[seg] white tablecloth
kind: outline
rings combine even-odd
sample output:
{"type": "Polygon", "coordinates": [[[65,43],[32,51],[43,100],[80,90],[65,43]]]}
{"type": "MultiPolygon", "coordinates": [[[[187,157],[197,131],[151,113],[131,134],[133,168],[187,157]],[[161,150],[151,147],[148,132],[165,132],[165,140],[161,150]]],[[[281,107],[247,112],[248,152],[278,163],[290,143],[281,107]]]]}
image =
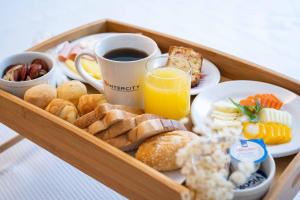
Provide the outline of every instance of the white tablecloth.
{"type": "MultiPolygon", "coordinates": [[[[261,1],[257,0],[247,1],[237,1],[233,0],[221,1],[207,1],[201,0],[189,1],[185,0],[161,1],[157,0],[147,1],[134,0],[130,1],[112,0],[107,1],[87,0],[81,1],[67,0],[63,1],[57,0],[47,1],[31,0],[23,1],[11,0],[1,2],[0,23],[0,58],[26,49],[36,42],[80,25],[102,18],[113,18],[180,37],[212,47],[270,68],[300,80],[300,72],[299,68],[300,58],[299,54],[300,50],[300,2],[295,0],[283,1],[261,1]]],[[[87,176],[63,161],[29,141],[25,140],[0,155],[0,199],[93,199],[121,199],[122,197],[98,182],[87,176]]],[[[15,133],[0,124],[0,144],[5,141],[15,133]]]]}

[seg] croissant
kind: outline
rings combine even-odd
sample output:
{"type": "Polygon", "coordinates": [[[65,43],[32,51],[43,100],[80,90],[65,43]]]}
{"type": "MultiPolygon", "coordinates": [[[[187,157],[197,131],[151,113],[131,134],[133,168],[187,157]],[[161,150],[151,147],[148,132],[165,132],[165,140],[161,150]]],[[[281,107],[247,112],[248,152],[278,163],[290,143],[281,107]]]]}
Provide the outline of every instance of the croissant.
{"type": "Polygon", "coordinates": [[[46,112],[47,111],[67,121],[71,123],[74,123],[78,117],[78,112],[74,104],[66,100],[62,99],[53,99],[46,108],[46,112]]]}
{"type": "Polygon", "coordinates": [[[92,111],[99,105],[107,102],[104,95],[102,94],[85,94],[87,95],[83,95],[79,98],[79,102],[77,106],[79,112],[81,116],[92,111]]]}

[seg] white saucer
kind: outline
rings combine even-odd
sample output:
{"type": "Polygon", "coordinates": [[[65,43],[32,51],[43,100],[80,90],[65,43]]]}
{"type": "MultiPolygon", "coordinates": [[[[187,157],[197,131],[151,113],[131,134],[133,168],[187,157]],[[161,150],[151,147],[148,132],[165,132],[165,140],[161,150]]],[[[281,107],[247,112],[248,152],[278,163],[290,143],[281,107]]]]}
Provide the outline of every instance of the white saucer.
{"type": "MultiPolygon", "coordinates": [[[[58,58],[58,52],[61,50],[62,46],[63,45],[59,45],[54,48],[48,50],[47,52],[53,55],[56,61],[57,66],[59,67],[66,76],[72,79],[81,81],[86,83],[86,81],[80,76],[76,74],[71,70],[68,67],[64,62],[60,62],[57,58],[58,58]]],[[[87,45],[87,49],[93,52],[95,44],[106,37],[116,34],[119,34],[117,33],[98,33],[100,34],[95,34],[80,38],[71,42],[71,45],[76,45],[80,43],[83,43],[87,45]]]]}
{"type": "MultiPolygon", "coordinates": [[[[202,69],[201,73],[205,74],[203,75],[205,76],[201,79],[199,84],[195,87],[191,88],[190,95],[196,95],[206,90],[207,89],[216,85],[220,82],[220,77],[221,79],[220,73],[218,69],[213,63],[208,60],[204,58],[203,61],[202,65],[202,69]]],[[[167,56],[165,59],[161,59],[159,63],[159,64],[164,65],[167,61],[167,56]]],[[[164,55],[168,55],[166,52],[165,54],[161,54],[164,55]]]]}
{"type": "Polygon", "coordinates": [[[299,96],[292,92],[286,89],[270,84],[262,82],[252,81],[227,81],[229,82],[224,82],[212,87],[208,90],[203,92],[195,98],[192,104],[191,109],[191,115],[194,125],[199,127],[203,127],[203,122],[207,116],[211,108],[213,102],[224,100],[228,100],[228,98],[239,99],[255,94],[264,93],[271,93],[277,96],[284,104],[281,110],[286,110],[291,114],[293,119],[292,128],[292,139],[289,143],[276,145],[267,145],[267,149],[273,157],[282,157],[290,155],[296,153],[300,150],[300,123],[296,123],[300,118],[300,100],[299,96]]]}
{"type": "Polygon", "coordinates": [[[220,73],[217,67],[213,63],[208,60],[204,58],[203,61],[202,65],[202,69],[201,73],[205,74],[203,75],[205,76],[201,79],[199,84],[195,87],[191,88],[191,95],[196,95],[206,90],[207,89],[216,85],[220,82],[220,77],[221,79],[220,73]]]}

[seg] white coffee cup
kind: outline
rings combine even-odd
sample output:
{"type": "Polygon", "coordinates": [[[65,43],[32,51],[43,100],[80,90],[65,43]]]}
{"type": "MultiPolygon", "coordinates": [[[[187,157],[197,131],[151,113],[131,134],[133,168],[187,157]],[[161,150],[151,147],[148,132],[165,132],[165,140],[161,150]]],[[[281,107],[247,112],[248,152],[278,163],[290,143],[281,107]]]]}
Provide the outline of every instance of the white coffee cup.
{"type": "Polygon", "coordinates": [[[84,52],[78,55],[75,60],[76,69],[85,81],[86,81],[98,90],[104,93],[109,103],[133,106],[143,108],[143,84],[146,71],[145,70],[146,62],[153,57],[160,54],[157,44],[151,39],[140,34],[123,33],[109,36],[98,42],[95,46],[94,54],[84,52]],[[145,52],[148,56],[139,60],[131,61],[117,61],[108,59],[102,56],[111,51],[122,48],[131,48],[145,52]],[[102,80],[100,81],[95,79],[85,71],[80,63],[80,56],[87,55],[96,59],[99,65],[102,76],[102,80]]]}

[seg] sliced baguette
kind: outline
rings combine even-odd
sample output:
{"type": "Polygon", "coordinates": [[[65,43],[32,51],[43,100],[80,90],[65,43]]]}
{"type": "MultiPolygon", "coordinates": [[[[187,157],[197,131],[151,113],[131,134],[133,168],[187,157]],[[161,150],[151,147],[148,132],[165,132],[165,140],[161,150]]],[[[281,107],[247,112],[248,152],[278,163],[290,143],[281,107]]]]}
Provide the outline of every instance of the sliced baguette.
{"type": "Polygon", "coordinates": [[[80,128],[84,129],[86,128],[91,124],[98,120],[96,116],[96,115],[95,111],[92,111],[78,118],[74,123],[74,125],[80,128]]]}
{"type": "Polygon", "coordinates": [[[108,103],[104,103],[97,106],[94,111],[92,111],[82,116],[76,120],[74,124],[78,127],[81,128],[86,128],[98,120],[102,119],[108,111],[115,109],[117,109],[129,112],[135,114],[141,114],[145,112],[141,109],[127,106],[123,105],[113,105],[108,103]]]}
{"type": "Polygon", "coordinates": [[[127,133],[111,139],[106,140],[107,142],[116,147],[119,148],[124,151],[130,151],[135,149],[143,142],[148,138],[158,134],[161,133],[177,130],[185,130],[187,129],[183,125],[178,122],[174,120],[162,119],[150,119],[152,120],[148,120],[141,123],[136,127],[127,133]]]}
{"type": "Polygon", "coordinates": [[[134,149],[132,146],[131,142],[128,139],[128,138],[127,134],[122,134],[124,135],[121,135],[117,137],[106,140],[105,141],[115,147],[120,149],[124,151],[129,151],[131,148],[134,149]]]}
{"type": "Polygon", "coordinates": [[[152,119],[156,119],[161,118],[157,115],[151,114],[141,114],[143,115],[139,115],[133,118],[130,118],[122,120],[116,123],[106,130],[101,133],[103,139],[105,140],[113,138],[125,133],[136,127],[138,125],[144,121],[152,119]]]}
{"type": "MultiPolygon", "coordinates": [[[[88,132],[94,135],[95,135],[104,130],[108,128],[114,124],[122,120],[134,117],[137,115],[132,113],[131,113],[121,110],[115,109],[107,112],[106,113],[104,118],[95,122],[88,127],[88,132]]],[[[101,137],[100,135],[99,137],[101,137]]]]}

